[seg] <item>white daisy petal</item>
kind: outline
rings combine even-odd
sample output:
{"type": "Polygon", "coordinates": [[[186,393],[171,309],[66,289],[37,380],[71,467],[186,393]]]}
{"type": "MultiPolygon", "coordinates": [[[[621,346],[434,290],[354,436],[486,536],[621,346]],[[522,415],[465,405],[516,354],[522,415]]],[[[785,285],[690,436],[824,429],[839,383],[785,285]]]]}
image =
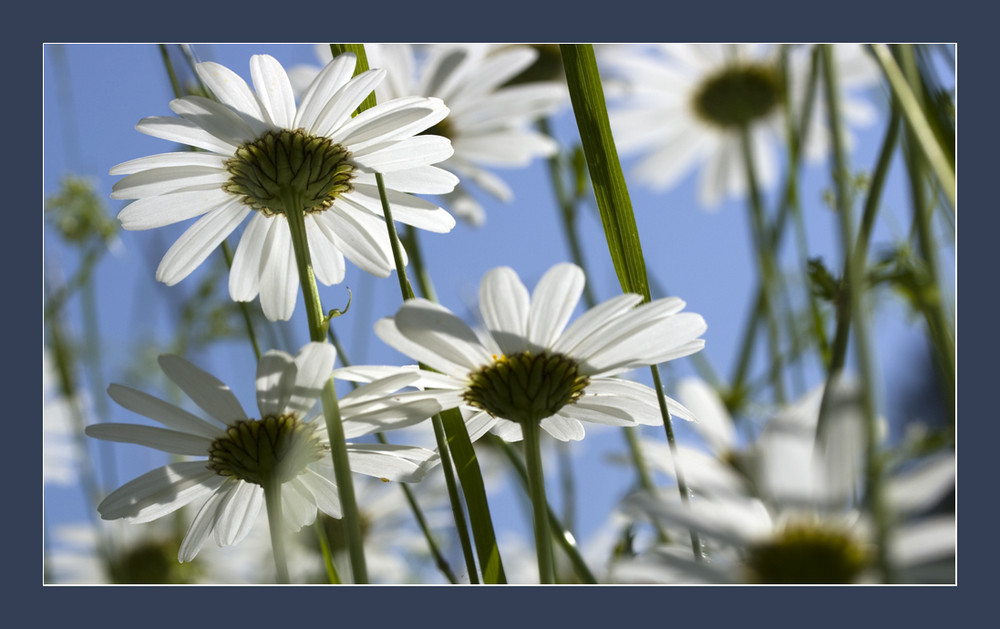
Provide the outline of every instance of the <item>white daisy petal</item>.
{"type": "Polygon", "coordinates": [[[220,505],[214,528],[216,543],[221,546],[230,546],[238,543],[249,533],[257,519],[263,502],[263,489],[258,485],[251,483],[236,481],[231,489],[224,493],[224,499],[220,505]]]}
{"type": "Polygon", "coordinates": [[[178,560],[182,563],[193,560],[209,537],[218,519],[220,508],[226,497],[236,486],[240,482],[230,478],[228,485],[213,493],[202,505],[193,519],[185,535],[178,552],[178,560]]]}
{"type": "Polygon", "coordinates": [[[259,213],[255,213],[245,229],[235,252],[229,278],[229,287],[230,297],[235,301],[250,301],[256,298],[259,292],[260,261],[269,229],[272,224],[270,219],[259,213]]]}
{"type": "Polygon", "coordinates": [[[362,168],[369,171],[383,173],[420,167],[446,160],[455,152],[448,138],[432,135],[421,135],[394,142],[389,142],[379,145],[371,145],[367,149],[354,151],[351,156],[352,160],[362,168]]]}
{"type": "Polygon", "coordinates": [[[351,79],[356,63],[356,57],[352,52],[339,55],[328,64],[315,76],[303,95],[292,128],[304,128],[311,131],[326,104],[332,101],[336,92],[344,86],[351,79]]]}
{"type": "Polygon", "coordinates": [[[346,271],[344,256],[334,243],[325,234],[314,215],[310,214],[305,216],[306,233],[316,279],[323,284],[327,286],[338,284],[343,281],[346,271]]]}
{"type": "Polygon", "coordinates": [[[585,278],[581,268],[571,264],[559,264],[552,267],[539,281],[532,295],[526,331],[528,339],[539,351],[552,345],[565,327],[575,309],[583,290],[585,278]]]}
{"type": "MultiPolygon", "coordinates": [[[[116,384],[110,384],[107,391],[110,397],[119,405],[126,409],[159,422],[172,429],[208,438],[214,439],[222,434],[221,428],[158,398],[128,387],[116,384]]],[[[245,419],[245,414],[242,418],[237,415],[236,419],[245,419]]]]}
{"type": "MultiPolygon", "coordinates": [[[[386,195],[394,220],[421,229],[437,233],[448,233],[455,225],[455,220],[450,214],[433,203],[411,195],[394,190],[386,190],[386,195]]],[[[350,202],[360,209],[364,208],[380,221],[384,215],[381,200],[376,187],[358,183],[353,192],[344,195],[340,201],[350,202]]]]}
{"type": "Polygon", "coordinates": [[[313,407],[320,396],[327,381],[331,378],[336,356],[336,350],[332,344],[312,342],[303,347],[295,358],[296,376],[293,390],[284,409],[303,416],[313,407]]]}
{"type": "Polygon", "coordinates": [[[209,99],[197,96],[187,96],[170,102],[170,109],[184,119],[196,125],[217,138],[233,146],[238,146],[255,137],[259,131],[259,126],[248,123],[247,119],[231,109],[220,103],[209,99]]]}
{"type": "Polygon", "coordinates": [[[265,118],[261,111],[259,102],[244,80],[233,71],[215,62],[204,62],[196,65],[195,69],[200,79],[220,101],[237,111],[264,122],[265,118]]]}
{"type": "Polygon", "coordinates": [[[236,151],[237,145],[215,136],[190,121],[183,119],[168,117],[153,116],[142,119],[135,127],[138,131],[161,139],[179,143],[225,155],[232,155],[236,151]]]}
{"type": "Polygon", "coordinates": [[[299,478],[301,482],[309,491],[312,495],[318,508],[328,515],[338,519],[342,517],[342,512],[338,488],[329,478],[308,468],[299,478]]]}
{"type": "MultiPolygon", "coordinates": [[[[383,182],[387,189],[414,194],[446,194],[452,191],[459,183],[459,178],[445,169],[434,166],[425,165],[404,170],[396,170],[383,174],[383,182]]],[[[354,182],[358,184],[377,185],[373,174],[360,173],[354,182]]]]}
{"type": "Polygon", "coordinates": [[[295,359],[287,353],[277,350],[271,350],[262,355],[258,364],[256,374],[256,387],[257,405],[262,417],[284,415],[296,381],[297,371],[295,359]]]}
{"type": "Polygon", "coordinates": [[[336,93],[322,109],[311,128],[312,132],[318,135],[332,138],[332,134],[343,126],[345,122],[351,120],[351,115],[365,99],[385,77],[385,70],[372,69],[362,73],[354,77],[345,85],[339,89],[336,93]]]}
{"type": "Polygon", "coordinates": [[[191,166],[211,167],[223,169],[227,157],[211,153],[192,151],[184,151],[182,152],[164,153],[138,158],[124,162],[113,167],[109,171],[109,175],[129,175],[151,169],[160,168],[191,166]]]}
{"type": "Polygon", "coordinates": [[[114,423],[91,424],[85,428],[85,434],[91,437],[109,441],[141,445],[174,454],[182,455],[203,456],[211,446],[212,440],[208,438],[187,433],[150,426],[114,423]]]}
{"type": "Polygon", "coordinates": [[[186,230],[168,250],[157,268],[156,279],[171,287],[185,278],[196,268],[234,231],[250,212],[249,208],[234,201],[207,214],[186,230]]]}
{"type": "Polygon", "coordinates": [[[416,482],[423,478],[427,470],[426,463],[437,456],[433,451],[421,447],[389,444],[348,444],[348,453],[351,471],[391,481],[416,482]]]}
{"type": "Polygon", "coordinates": [[[575,356],[587,355],[581,349],[581,345],[586,348],[585,343],[592,343],[594,338],[599,338],[606,327],[613,326],[616,320],[642,301],[642,296],[634,294],[622,294],[608,300],[588,310],[570,324],[559,338],[552,346],[553,352],[575,356]]]}
{"type": "Polygon", "coordinates": [[[144,474],[120,487],[105,498],[98,507],[101,517],[106,520],[128,518],[135,522],[148,522],[168,514],[199,498],[215,492],[226,480],[207,468],[204,461],[191,461],[170,464],[144,474]]]}
{"type": "Polygon", "coordinates": [[[528,291],[514,270],[508,267],[498,267],[487,272],[481,281],[479,294],[481,315],[491,335],[505,354],[510,355],[527,350],[526,338],[531,298],[528,291]]]}
{"type": "Polygon", "coordinates": [[[296,478],[282,485],[282,510],[285,522],[293,532],[313,523],[316,517],[317,509],[311,493],[305,485],[296,478]]]}
{"type": "Polygon", "coordinates": [[[288,129],[293,127],[296,108],[291,85],[283,68],[274,58],[268,55],[253,55],[250,60],[251,75],[256,93],[264,111],[275,126],[288,129]]]}
{"type": "Polygon", "coordinates": [[[208,191],[218,188],[230,178],[226,171],[214,167],[192,166],[177,166],[175,167],[148,169],[125,177],[113,185],[111,197],[115,199],[140,199],[147,196],[162,195],[186,191],[208,191]]]}
{"type": "Polygon", "coordinates": [[[391,249],[384,220],[374,216],[366,211],[354,211],[356,206],[348,199],[341,198],[337,207],[316,217],[316,224],[327,239],[334,243],[347,259],[363,270],[378,277],[388,277],[395,267],[391,254],[391,249]]]}
{"type": "Polygon", "coordinates": [[[540,424],[541,428],[560,441],[575,441],[582,440],[585,435],[585,430],[582,424],[575,418],[558,414],[541,420],[540,424]]]}
{"type": "Polygon", "coordinates": [[[212,375],[177,355],[160,355],[157,361],[166,375],[196,404],[207,413],[227,425],[233,422],[248,419],[238,400],[229,387],[212,375]]]}
{"type": "Polygon", "coordinates": [[[260,303],[266,318],[271,321],[282,321],[290,319],[295,306],[299,285],[298,273],[288,225],[283,219],[277,217],[271,221],[261,255],[259,272],[260,292],[260,303]]]}
{"type": "Polygon", "coordinates": [[[125,230],[143,230],[165,226],[187,220],[231,205],[233,201],[228,195],[218,188],[185,191],[151,197],[141,198],[130,203],[119,213],[118,218],[125,230]]]}
{"type": "MultiPolygon", "coordinates": [[[[396,325],[401,333],[412,342],[423,346],[445,361],[442,366],[461,365],[471,370],[492,363],[492,359],[480,343],[478,338],[468,325],[443,307],[423,299],[413,299],[404,303],[395,316],[396,325]]],[[[441,370],[435,363],[442,364],[438,359],[427,364],[432,367],[441,370]]]]}

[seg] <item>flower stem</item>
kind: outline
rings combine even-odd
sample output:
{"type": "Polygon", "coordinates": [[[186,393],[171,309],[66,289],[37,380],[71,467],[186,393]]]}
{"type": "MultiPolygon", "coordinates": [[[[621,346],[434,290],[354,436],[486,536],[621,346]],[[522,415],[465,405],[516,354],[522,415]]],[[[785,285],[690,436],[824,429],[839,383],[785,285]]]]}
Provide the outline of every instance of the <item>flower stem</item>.
{"type": "Polygon", "coordinates": [[[530,496],[533,507],[533,523],[540,584],[555,584],[555,579],[549,522],[548,505],[545,494],[540,442],[541,431],[540,424],[535,421],[520,422],[523,435],[524,451],[530,496]]]}
{"type": "MultiPolygon", "coordinates": [[[[466,563],[470,582],[477,583],[475,558],[468,532],[468,528],[459,498],[457,485],[443,422],[439,414],[432,417],[432,423],[448,491],[456,526],[466,563]]],[[[402,252],[384,185],[383,176],[376,172],[376,179],[394,259],[402,297],[404,301],[415,298],[407,277],[402,257],[402,252]]]]}
{"type": "Polygon", "coordinates": [[[776,253],[770,248],[766,221],[755,169],[749,128],[743,128],[741,136],[741,147],[747,178],[753,232],[759,272],[763,283],[763,304],[768,326],[768,340],[771,357],[771,380],[778,403],[784,403],[786,399],[782,377],[779,329],[777,317],[777,276],[772,253],[776,253]]]}
{"type": "MultiPolygon", "coordinates": [[[[866,439],[866,471],[865,494],[867,505],[875,523],[875,539],[877,546],[877,560],[885,580],[891,583],[893,576],[888,557],[888,540],[889,528],[881,481],[881,465],[878,454],[879,431],[877,421],[873,388],[875,375],[872,360],[868,324],[862,309],[861,299],[863,290],[862,275],[865,261],[855,254],[853,223],[848,199],[846,158],[843,150],[835,66],[830,45],[822,45],[821,55],[833,149],[833,174],[836,193],[837,213],[840,220],[842,244],[845,260],[845,279],[850,319],[854,329],[854,337],[860,375],[866,439]]],[[[839,375],[831,372],[831,382],[839,375]]]]}
{"type": "MultiPolygon", "coordinates": [[[[321,397],[324,415],[330,441],[331,453],[347,536],[351,565],[355,583],[368,583],[360,515],[358,510],[334,380],[332,376],[326,380],[321,397]]],[[[325,319],[312,266],[305,226],[304,205],[295,193],[290,193],[288,198],[283,200],[291,236],[301,286],[306,308],[311,342],[327,342],[328,323],[325,319]]]]}
{"type": "Polygon", "coordinates": [[[271,474],[263,486],[270,533],[271,544],[277,573],[277,579],[279,583],[286,584],[290,582],[288,573],[284,534],[281,491],[281,482],[279,476],[271,474]]]}

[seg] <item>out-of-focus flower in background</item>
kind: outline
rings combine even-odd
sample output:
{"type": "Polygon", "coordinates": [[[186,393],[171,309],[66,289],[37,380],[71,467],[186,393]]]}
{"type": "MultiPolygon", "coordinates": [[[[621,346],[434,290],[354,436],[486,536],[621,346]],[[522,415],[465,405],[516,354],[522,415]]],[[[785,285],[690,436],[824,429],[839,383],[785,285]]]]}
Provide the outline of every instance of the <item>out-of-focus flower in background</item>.
{"type": "MultiPolygon", "coordinates": [[[[388,79],[374,90],[378,102],[409,96],[425,96],[440,98],[450,110],[448,116],[427,132],[450,138],[455,153],[439,165],[457,175],[461,181],[453,192],[443,195],[444,205],[470,224],[479,225],[485,221],[485,211],[471,193],[470,183],[503,202],[510,202],[514,197],[513,189],[492,169],[524,168],[537,158],[550,156],[558,151],[558,143],[534,127],[535,121],[554,112],[569,102],[565,86],[555,80],[538,80],[514,84],[509,83],[531,67],[541,54],[531,46],[480,44],[418,46],[407,44],[364,44],[369,68],[382,68],[388,71],[388,79]]],[[[316,73],[316,68],[296,66],[288,71],[294,85],[303,88],[316,73]]],[[[333,57],[329,45],[317,45],[317,56],[327,63],[333,57]]]]}
{"type": "MultiPolygon", "coordinates": [[[[670,189],[689,173],[700,169],[698,185],[700,203],[711,210],[726,198],[742,198],[749,189],[742,143],[746,131],[758,181],[765,191],[776,184],[781,166],[778,157],[787,144],[786,119],[789,101],[793,113],[800,116],[810,85],[820,86],[809,82],[811,46],[793,50],[785,73],[780,65],[780,47],[754,44],[661,44],[652,46],[626,45],[598,45],[599,61],[609,81],[611,123],[618,150],[624,155],[642,154],[633,172],[639,181],[661,191],[670,189]]],[[[875,66],[859,45],[836,45],[835,58],[843,63],[843,115],[848,124],[868,124],[874,120],[873,110],[859,89],[876,84],[875,66]]],[[[803,153],[812,160],[826,156],[830,142],[826,129],[824,100],[821,92],[815,94],[803,153]]]]}

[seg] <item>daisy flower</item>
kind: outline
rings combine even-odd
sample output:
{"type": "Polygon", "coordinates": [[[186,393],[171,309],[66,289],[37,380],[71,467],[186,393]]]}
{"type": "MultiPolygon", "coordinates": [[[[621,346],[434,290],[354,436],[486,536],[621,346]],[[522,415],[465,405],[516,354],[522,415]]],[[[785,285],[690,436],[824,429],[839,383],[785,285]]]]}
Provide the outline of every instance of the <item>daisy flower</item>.
{"type": "MultiPolygon", "coordinates": [[[[709,209],[728,197],[741,198],[748,189],[742,146],[743,129],[747,130],[760,187],[765,190],[776,183],[779,166],[777,153],[785,137],[785,81],[780,70],[777,47],[752,44],[662,44],[651,48],[619,45],[599,47],[602,65],[621,80],[620,105],[609,113],[616,142],[622,154],[644,154],[633,174],[658,192],[672,187],[691,171],[701,167],[698,189],[700,202],[709,209]]],[[[807,48],[794,55],[788,78],[794,111],[798,113],[805,98],[809,66],[807,48]]],[[[818,93],[804,153],[813,159],[825,156],[829,141],[818,93]]],[[[836,46],[835,56],[849,58],[848,85],[853,88],[878,78],[863,66],[857,46],[836,46]]],[[[854,99],[845,104],[845,121],[855,123],[871,122],[871,108],[854,99]]]]}
{"type": "MultiPolygon", "coordinates": [[[[130,387],[113,384],[108,389],[109,396],[122,407],[159,422],[164,428],[145,425],[106,423],[89,426],[85,434],[98,439],[143,445],[177,455],[199,456],[204,458],[174,462],[140,476],[111,493],[97,507],[104,520],[124,518],[134,522],[151,522],[197,500],[204,500],[181,543],[178,557],[181,562],[192,560],[212,534],[219,546],[234,545],[246,537],[256,520],[264,500],[263,486],[276,477],[281,481],[282,512],[289,529],[296,530],[315,521],[317,509],[333,517],[341,517],[340,498],[335,484],[326,425],[309,414],[333,368],[336,352],[329,344],[309,343],[295,357],[272,349],[260,359],[255,382],[259,418],[249,418],[227,385],[178,356],[162,355],[159,362],[166,375],[210,417],[204,419],[130,387]]],[[[397,445],[347,444],[351,470],[389,480],[417,481],[438,461],[432,451],[422,448],[397,445]]],[[[350,424],[350,400],[342,410],[345,426],[350,424]]]]}
{"type": "MultiPolygon", "coordinates": [[[[387,68],[390,78],[375,89],[378,102],[415,95],[440,98],[448,107],[451,113],[429,131],[450,139],[455,153],[439,166],[460,176],[462,184],[444,197],[445,204],[461,218],[476,226],[486,220],[483,208],[465,186],[471,182],[493,197],[505,203],[514,199],[513,191],[492,169],[525,167],[535,158],[551,156],[558,151],[558,145],[553,139],[533,128],[534,121],[553,112],[568,101],[565,86],[555,81],[535,81],[513,85],[508,83],[535,63],[541,53],[529,46],[499,46],[480,44],[425,46],[425,55],[419,58],[414,46],[406,44],[365,44],[365,50],[370,66],[387,68]]],[[[314,71],[299,67],[293,75],[293,83],[306,81],[314,71]]],[[[329,46],[319,45],[316,53],[325,61],[331,58],[329,46]]]]}
{"type": "Polygon", "coordinates": [[[345,53],[325,66],[306,89],[297,107],[286,71],[272,56],[254,55],[249,63],[255,92],[234,72],[212,61],[196,64],[197,76],[218,100],[189,95],[172,101],[169,108],[180,116],[143,118],[135,128],[151,136],[188,145],[201,150],[160,154],[129,161],[112,168],[111,175],[128,175],[113,186],[112,198],[135,199],[118,214],[125,230],[153,229],[201,216],[168,250],[157,269],[156,278],[170,286],[185,278],[248,217],[252,216],[238,244],[229,278],[229,294],[235,301],[251,301],[259,295],[264,314],[271,320],[289,320],[294,310],[299,283],[291,229],[304,231],[316,279],[326,285],[341,283],[345,274],[345,258],[375,276],[388,277],[394,266],[375,175],[382,172],[395,219],[414,227],[442,233],[450,231],[456,222],[450,214],[433,204],[410,194],[444,194],[454,189],[457,177],[432,165],[452,155],[450,141],[437,135],[417,135],[444,119],[449,111],[439,99],[415,97],[386,101],[353,117],[352,113],[387,74],[384,70],[371,70],[352,78],[356,58],[345,53]]]}
{"type": "MultiPolygon", "coordinates": [[[[480,310],[487,329],[482,336],[444,307],[423,299],[407,300],[394,316],[376,322],[375,333],[387,344],[437,372],[404,367],[349,367],[336,370],[334,376],[348,380],[385,382],[384,376],[410,374],[410,385],[424,390],[395,397],[398,412],[433,398],[444,409],[460,407],[466,415],[471,439],[476,439],[490,430],[507,441],[520,441],[524,422],[540,423],[541,428],[562,442],[584,438],[583,422],[623,426],[663,424],[655,391],[642,384],[614,377],[627,371],[686,356],[703,348],[706,325],[701,315],[681,312],[686,303],[677,298],[666,298],[639,305],[643,297],[630,293],[607,300],[569,323],[582,293],[585,277],[581,268],[564,262],[546,271],[531,295],[514,270],[503,266],[487,272],[480,285],[480,310]]],[[[669,412],[685,419],[693,418],[687,408],[668,398],[669,412]]]]}
{"type": "MultiPolygon", "coordinates": [[[[655,520],[678,531],[677,540],[685,539],[686,530],[697,530],[708,550],[704,561],[696,561],[689,545],[656,546],[613,567],[616,581],[701,582],[844,583],[877,581],[874,524],[855,493],[860,483],[863,436],[858,387],[843,382],[832,395],[828,437],[817,446],[816,431],[822,387],[772,416],[752,443],[741,448],[714,427],[705,431],[719,457],[694,466],[692,458],[681,462],[694,496],[685,506],[674,491],[635,494],[624,501],[627,512],[655,520]]],[[[944,452],[896,466],[885,478],[886,503],[892,516],[887,557],[899,582],[952,581],[955,540],[954,514],[926,514],[954,488],[955,460],[952,452],[944,452]]],[[[721,407],[706,385],[687,383],[682,398],[698,415],[701,424],[718,427],[730,418],[719,413],[714,418],[710,407],[721,407]]],[[[669,452],[645,445],[646,454],[668,474],[673,470],[669,452]]]]}

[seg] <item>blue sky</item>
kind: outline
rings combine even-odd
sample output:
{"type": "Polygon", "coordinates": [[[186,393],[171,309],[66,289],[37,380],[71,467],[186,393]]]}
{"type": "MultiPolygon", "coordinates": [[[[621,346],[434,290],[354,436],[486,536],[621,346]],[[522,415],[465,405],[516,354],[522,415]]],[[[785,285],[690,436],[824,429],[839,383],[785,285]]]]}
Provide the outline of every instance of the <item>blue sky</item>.
{"type": "MultiPolygon", "coordinates": [[[[67,173],[92,177],[112,216],[124,205],[107,197],[116,178],[107,174],[111,166],[137,157],[172,150],[169,143],[136,132],[134,126],[142,116],[171,115],[168,104],[173,95],[156,45],[65,45],[65,66],[59,64],[48,46],[44,62],[44,194],[56,192],[61,177],[67,173]]],[[[746,209],[741,201],[728,201],[710,213],[698,205],[693,176],[666,193],[653,193],[628,178],[633,159],[622,157],[649,272],[672,293],[686,300],[688,310],[702,314],[708,323],[704,355],[725,378],[731,374],[756,276],[746,209]]],[[[441,303],[466,317],[475,303],[479,279],[488,269],[505,264],[515,269],[529,289],[552,264],[570,260],[545,166],[538,160],[528,169],[498,171],[515,191],[515,202],[505,205],[479,195],[488,215],[485,225],[474,228],[461,223],[448,235],[421,233],[424,255],[441,303]]],[[[182,227],[146,232],[121,232],[119,243],[97,268],[97,299],[104,366],[102,390],[111,382],[133,384],[156,395],[164,392],[162,379],[152,378],[140,386],[131,370],[139,343],[165,346],[173,335],[171,302],[191,291],[206,271],[203,267],[173,288],[158,285],[153,278],[155,266],[182,227]]],[[[333,322],[352,362],[401,364],[406,359],[385,348],[369,331],[376,318],[392,314],[400,302],[397,278],[376,279],[350,267],[344,285],[320,289],[325,308],[343,307],[350,287],[354,300],[348,315],[333,322]]],[[[581,540],[601,525],[608,510],[628,487],[632,475],[605,462],[607,454],[623,451],[623,438],[609,431],[596,431],[572,447],[581,495],[578,499],[581,540]]],[[[883,293],[878,302],[877,341],[883,408],[894,421],[895,393],[919,380],[912,368],[924,335],[894,300],[883,293]]],[[[801,184],[811,256],[822,256],[829,268],[839,267],[837,221],[820,199],[829,186],[828,165],[807,165],[801,184]]],[[[226,381],[249,408],[253,408],[253,355],[248,342],[225,342],[186,357],[226,381]]],[[[317,63],[312,46],[236,45],[195,45],[199,59],[218,61],[247,78],[250,54],[272,53],[287,68],[298,63],[317,63]]],[[[580,228],[590,273],[588,281],[601,301],[620,292],[596,212],[591,206],[581,215],[580,228]]],[[[904,238],[909,222],[905,214],[909,201],[898,159],[886,189],[884,214],[873,237],[873,248],[904,238]]],[[[50,525],[86,518],[78,489],[46,487],[46,519],[50,525]]],[[[871,95],[881,113],[873,126],[855,132],[859,141],[850,158],[854,168],[872,169],[886,120],[880,94],[871,95]]],[[[158,465],[156,453],[134,446],[115,446],[118,484],[158,465]]],[[[45,231],[45,264],[69,274],[77,263],[73,253],[45,231]]],[[[567,145],[576,141],[575,123],[567,106],[553,122],[557,138],[567,145]]],[[[295,349],[308,339],[300,301],[293,320],[283,326],[295,349]]],[[[497,507],[494,516],[513,529],[522,531],[524,511],[497,507]]],[[[668,389],[692,368],[686,360],[663,371],[668,389]]],[[[130,413],[110,403],[110,421],[137,421],[130,413]]],[[[954,278],[954,249],[943,252],[946,278],[954,278]]],[[[72,326],[79,332],[80,311],[76,302],[68,313],[72,326]]],[[[806,374],[810,386],[819,382],[815,367],[806,374]]],[[[499,496],[500,505],[518,501],[518,496],[499,496]]],[[[768,206],[774,208],[774,195],[767,195],[768,206]]],[[[691,435],[682,425],[681,439],[691,435]]]]}

